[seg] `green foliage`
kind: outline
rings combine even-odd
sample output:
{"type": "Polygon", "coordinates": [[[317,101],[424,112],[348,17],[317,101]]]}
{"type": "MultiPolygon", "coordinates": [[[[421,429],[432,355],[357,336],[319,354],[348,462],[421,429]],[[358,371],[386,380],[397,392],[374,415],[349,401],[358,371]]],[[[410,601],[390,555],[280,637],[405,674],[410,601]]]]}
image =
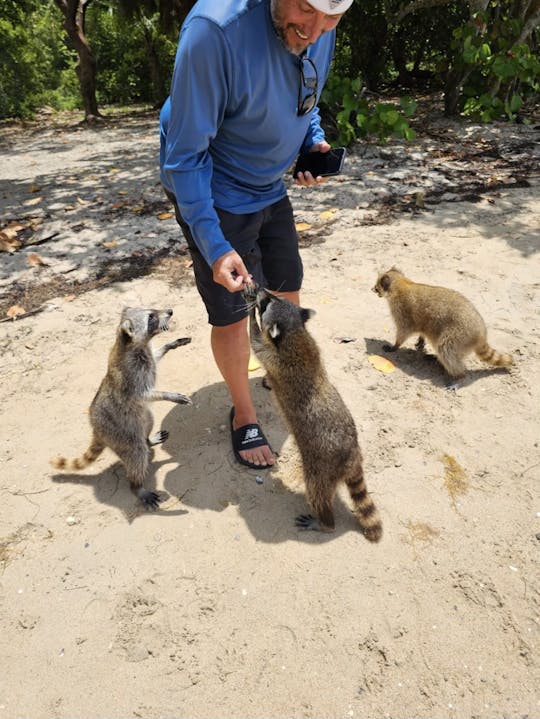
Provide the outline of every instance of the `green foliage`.
{"type": "Polygon", "coordinates": [[[144,63],[142,59],[144,48],[140,28],[115,11],[112,7],[105,12],[99,7],[90,6],[87,16],[86,33],[97,61],[97,92],[99,104],[110,103],[126,104],[131,100],[139,100],[144,91],[141,86],[140,78],[145,83],[148,75],[141,77],[144,63]]]}
{"type": "Polygon", "coordinates": [[[486,12],[476,13],[470,22],[454,31],[454,47],[458,54],[458,60],[466,72],[466,81],[463,88],[463,113],[486,122],[502,117],[515,120],[526,98],[540,89],[540,62],[526,42],[516,43],[522,28],[522,23],[512,15],[512,5],[506,0],[492,0],[486,12]]]}
{"type": "Polygon", "coordinates": [[[389,35],[384,6],[386,0],[362,0],[362,2],[354,2],[344,15],[338,26],[336,49],[333,67],[337,75],[351,78],[362,77],[363,84],[373,91],[381,87],[390,77],[391,55],[388,41],[389,35]]]}
{"type": "MultiPolygon", "coordinates": [[[[70,47],[63,25],[62,15],[52,0],[0,0],[0,119],[12,117],[31,117],[39,107],[48,106],[58,110],[82,107],[79,84],[75,69],[78,55],[70,47]]],[[[86,16],[86,34],[97,60],[97,92],[99,104],[150,102],[164,101],[170,82],[177,39],[172,40],[160,31],[158,13],[145,17],[141,12],[129,17],[119,11],[116,0],[101,0],[90,4],[86,16]]]]}
{"type": "Polygon", "coordinates": [[[79,101],[79,94],[77,90],[73,56],[63,42],[63,32],[59,23],[56,9],[48,2],[39,3],[32,0],[13,2],[9,0],[0,0],[0,119],[11,117],[30,117],[39,108],[46,105],[59,109],[72,106],[79,101]],[[70,88],[67,94],[58,88],[70,88]]]}
{"type": "Polygon", "coordinates": [[[96,57],[98,70],[97,74],[98,102],[108,104],[117,103],[126,104],[137,102],[154,100],[153,69],[150,64],[151,56],[155,52],[154,60],[161,67],[164,82],[168,88],[174,59],[176,44],[159,32],[158,24],[159,17],[157,13],[148,17],[142,15],[130,17],[118,11],[112,2],[105,12],[102,6],[90,6],[87,16],[87,36],[96,57]]]}
{"type": "Polygon", "coordinates": [[[415,137],[415,133],[406,119],[414,114],[416,107],[416,102],[407,97],[400,98],[398,108],[395,104],[376,102],[369,102],[362,94],[362,84],[359,77],[352,79],[345,77],[339,77],[332,73],[328,80],[322,95],[322,102],[334,113],[338,133],[337,144],[348,146],[358,138],[375,138],[380,142],[386,142],[390,137],[403,138],[410,140],[415,137]]]}
{"type": "Polygon", "coordinates": [[[56,110],[69,110],[80,109],[82,105],[79,82],[76,73],[74,69],[76,60],[71,57],[69,66],[61,70],[57,75],[56,86],[52,89],[41,89],[36,95],[37,108],[48,106],[56,110]]]}
{"type": "MultiPolygon", "coordinates": [[[[533,29],[528,38],[520,38],[522,23],[517,14],[531,4],[520,4],[512,0],[491,0],[485,12],[468,17],[471,0],[447,0],[443,6],[421,7],[398,20],[404,0],[365,0],[354,2],[339,24],[333,72],[323,94],[323,103],[332,117],[341,143],[346,145],[363,136],[384,141],[390,137],[412,138],[414,134],[408,122],[412,107],[406,98],[393,104],[375,101],[392,87],[435,88],[445,86],[445,109],[450,113],[460,111],[487,121],[500,117],[517,119],[530,96],[539,89],[540,63],[534,52],[539,40],[533,29]]],[[[174,61],[179,22],[194,0],[92,0],[86,14],[86,35],[97,61],[97,98],[99,104],[160,103],[167,94],[174,61]]],[[[77,57],[65,35],[62,14],[53,0],[0,0],[0,118],[30,115],[44,104],[60,109],[82,106],[76,68],[77,57]]]]}
{"type": "Polygon", "coordinates": [[[453,30],[463,24],[468,18],[468,6],[464,0],[449,0],[441,6],[419,8],[397,22],[393,17],[406,3],[401,0],[362,0],[353,3],[338,25],[336,51],[333,65],[335,73],[340,76],[361,77],[364,85],[371,92],[383,92],[390,83],[399,83],[406,79],[410,80],[413,87],[418,76],[435,75],[437,71],[447,66],[453,30]]]}

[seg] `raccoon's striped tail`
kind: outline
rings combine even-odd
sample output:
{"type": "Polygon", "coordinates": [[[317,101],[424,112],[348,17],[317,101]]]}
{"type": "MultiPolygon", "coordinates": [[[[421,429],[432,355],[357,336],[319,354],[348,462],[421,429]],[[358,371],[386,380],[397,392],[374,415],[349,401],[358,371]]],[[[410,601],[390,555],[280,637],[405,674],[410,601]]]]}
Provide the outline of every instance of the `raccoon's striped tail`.
{"type": "Polygon", "coordinates": [[[62,456],[58,456],[52,459],[50,463],[55,468],[61,470],[79,470],[84,468],[95,461],[105,448],[106,445],[100,440],[94,437],[93,437],[90,446],[80,458],[68,459],[62,456]]]}
{"type": "Polygon", "coordinates": [[[513,364],[513,359],[511,355],[507,354],[502,354],[493,349],[485,340],[484,342],[475,349],[477,356],[483,361],[491,365],[499,367],[507,367],[513,364]]]}
{"type": "Polygon", "coordinates": [[[354,506],[354,513],[358,520],[362,529],[364,536],[371,542],[376,542],[380,541],[383,532],[381,519],[377,509],[367,490],[361,465],[357,470],[353,476],[349,475],[345,480],[354,506]]]}

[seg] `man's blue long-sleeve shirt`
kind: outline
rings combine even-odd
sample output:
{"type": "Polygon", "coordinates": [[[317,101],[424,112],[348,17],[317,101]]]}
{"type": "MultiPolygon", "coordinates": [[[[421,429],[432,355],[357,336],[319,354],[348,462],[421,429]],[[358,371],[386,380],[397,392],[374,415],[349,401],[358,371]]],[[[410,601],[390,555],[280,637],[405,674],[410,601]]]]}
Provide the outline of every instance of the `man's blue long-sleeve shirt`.
{"type": "MultiPolygon", "coordinates": [[[[277,35],[271,20],[269,0],[200,0],[185,20],[180,36],[170,96],[161,111],[161,179],[164,187],[175,195],[182,216],[189,226],[198,246],[209,265],[231,249],[221,230],[215,207],[237,214],[255,212],[281,199],[286,193],[283,177],[300,150],[306,150],[324,139],[317,108],[303,117],[297,117],[299,82],[299,58],[287,50],[277,35]]],[[[307,52],[317,69],[319,93],[329,72],[336,36],[333,31],[322,36],[307,52]]]]}

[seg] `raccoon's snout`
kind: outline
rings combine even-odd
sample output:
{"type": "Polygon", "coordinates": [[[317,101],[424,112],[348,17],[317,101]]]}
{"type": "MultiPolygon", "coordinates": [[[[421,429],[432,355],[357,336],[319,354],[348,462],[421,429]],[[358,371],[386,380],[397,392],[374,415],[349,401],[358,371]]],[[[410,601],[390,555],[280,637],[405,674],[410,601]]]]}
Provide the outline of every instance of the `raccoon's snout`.
{"type": "Polygon", "coordinates": [[[170,317],[174,314],[172,309],[165,310],[160,318],[159,327],[159,331],[167,331],[169,328],[169,323],[170,317]]]}
{"type": "Polygon", "coordinates": [[[247,302],[251,302],[256,300],[257,294],[259,287],[255,282],[251,282],[250,284],[246,284],[242,292],[244,298],[247,302]]]}

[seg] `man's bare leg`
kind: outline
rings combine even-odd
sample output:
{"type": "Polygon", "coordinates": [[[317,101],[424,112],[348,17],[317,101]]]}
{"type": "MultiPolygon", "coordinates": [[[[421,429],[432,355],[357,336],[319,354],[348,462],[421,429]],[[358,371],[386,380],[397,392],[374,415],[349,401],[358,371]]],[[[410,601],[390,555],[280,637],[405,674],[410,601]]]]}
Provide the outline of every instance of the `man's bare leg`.
{"type": "MultiPolygon", "coordinates": [[[[212,327],[211,340],[212,349],[216,363],[228,387],[235,411],[233,425],[234,429],[250,424],[258,422],[255,408],[251,397],[248,374],[248,367],[250,355],[250,347],[246,318],[234,324],[222,327],[212,327]]],[[[265,445],[248,450],[242,450],[239,455],[245,460],[262,467],[275,464],[275,458],[269,446],[265,445]]]]}
{"type": "MultiPolygon", "coordinates": [[[[212,349],[216,363],[228,387],[235,410],[233,428],[236,429],[247,424],[258,423],[256,412],[251,396],[249,384],[248,369],[250,354],[250,345],[246,318],[234,324],[222,327],[212,327],[211,340],[212,349]]],[[[261,466],[271,465],[275,464],[275,458],[269,446],[264,445],[250,450],[243,450],[239,453],[243,459],[261,466]]],[[[299,305],[299,291],[293,292],[275,293],[299,305]]]]}
{"type": "Polygon", "coordinates": [[[274,294],[284,298],[288,300],[297,305],[301,304],[300,303],[300,291],[288,292],[283,292],[275,291],[274,294]]]}

